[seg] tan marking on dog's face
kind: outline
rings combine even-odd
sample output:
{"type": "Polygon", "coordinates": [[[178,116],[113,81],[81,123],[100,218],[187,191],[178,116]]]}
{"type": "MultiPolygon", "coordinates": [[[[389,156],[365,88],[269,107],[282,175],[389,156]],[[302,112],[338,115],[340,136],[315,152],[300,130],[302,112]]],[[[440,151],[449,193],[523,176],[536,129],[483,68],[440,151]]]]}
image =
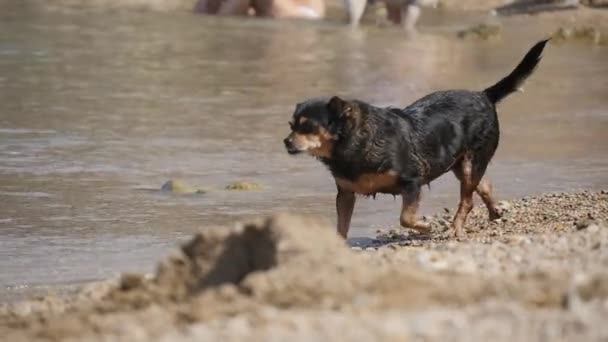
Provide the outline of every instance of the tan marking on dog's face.
{"type": "Polygon", "coordinates": [[[372,194],[377,192],[386,191],[392,192],[392,190],[396,188],[398,179],[396,172],[392,171],[387,171],[389,172],[374,174],[363,174],[355,181],[351,181],[340,178],[336,178],[336,182],[339,187],[361,194],[372,194]]]}
{"type": "Polygon", "coordinates": [[[298,150],[302,152],[307,152],[316,157],[330,158],[332,154],[335,139],[324,128],[320,128],[318,133],[302,134],[295,132],[293,132],[289,135],[293,142],[293,146],[298,150]]]}
{"type": "Polygon", "coordinates": [[[312,149],[318,148],[321,146],[321,142],[319,136],[315,134],[303,134],[292,132],[290,135],[293,142],[293,146],[300,151],[308,151],[312,149]]]}

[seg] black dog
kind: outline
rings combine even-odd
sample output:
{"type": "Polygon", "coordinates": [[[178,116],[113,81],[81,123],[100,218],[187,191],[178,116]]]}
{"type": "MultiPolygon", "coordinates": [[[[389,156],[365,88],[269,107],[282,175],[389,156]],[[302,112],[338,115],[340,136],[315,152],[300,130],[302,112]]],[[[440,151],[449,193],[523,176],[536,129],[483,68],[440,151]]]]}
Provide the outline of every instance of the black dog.
{"type": "Polygon", "coordinates": [[[534,45],[513,72],[494,85],[482,91],[452,90],[435,92],[420,99],[404,109],[376,107],[361,101],[347,101],[335,96],[330,99],[311,99],[297,105],[290,124],[292,132],[283,140],[289,154],[296,154],[305,151],[321,160],[330,170],[335,179],[338,191],[336,200],[338,233],[346,239],[355,202],[355,194],[374,195],[378,193],[401,195],[403,200],[400,222],[402,226],[424,232],[430,232],[429,224],[416,219],[416,212],[419,204],[421,187],[451,170],[460,181],[460,203],[451,228],[456,237],[464,236],[463,225],[473,205],[472,195],[475,191],[484,200],[491,220],[501,217],[493,200],[491,183],[486,179],[482,180],[484,173],[499,144],[499,126],[496,109],[496,104],[510,94],[516,91],[536,67],[540,60],[542,52],[548,40],[543,40],[534,45]]]}

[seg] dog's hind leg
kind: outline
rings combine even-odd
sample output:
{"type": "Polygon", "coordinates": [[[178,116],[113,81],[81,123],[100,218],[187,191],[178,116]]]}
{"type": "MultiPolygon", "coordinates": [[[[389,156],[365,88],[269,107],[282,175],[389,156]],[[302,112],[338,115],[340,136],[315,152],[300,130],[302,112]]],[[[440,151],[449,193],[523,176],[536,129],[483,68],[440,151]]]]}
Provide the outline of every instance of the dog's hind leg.
{"type": "Polygon", "coordinates": [[[486,179],[482,179],[478,185],[476,189],[477,194],[481,197],[483,201],[487,208],[489,216],[489,220],[495,220],[501,217],[502,215],[497,209],[492,193],[493,189],[492,185],[490,181],[486,179]]]}
{"type": "MultiPolygon", "coordinates": [[[[473,154],[469,152],[465,154],[462,158],[452,169],[457,178],[460,180],[460,201],[459,206],[453,221],[452,230],[453,235],[457,237],[464,237],[466,234],[464,230],[464,224],[469,213],[473,207],[473,193],[477,190],[488,163],[480,160],[474,160],[473,154]]],[[[488,190],[486,187],[484,190],[488,190]]]]}
{"type": "Polygon", "coordinates": [[[400,217],[400,223],[402,227],[406,228],[410,228],[416,230],[421,233],[429,233],[431,229],[430,224],[417,219],[416,215],[419,205],[421,194],[421,190],[419,185],[413,186],[406,190],[402,191],[402,209],[400,217]]]}
{"type": "Polygon", "coordinates": [[[354,192],[344,189],[343,189],[338,186],[338,192],[336,198],[337,220],[337,232],[346,240],[348,233],[353,212],[354,208],[355,200],[355,196],[354,192]]]}
{"type": "MultiPolygon", "coordinates": [[[[475,192],[480,196],[484,203],[488,211],[489,216],[489,220],[494,220],[499,218],[503,215],[497,209],[493,195],[493,189],[492,184],[489,180],[484,178],[479,183],[475,189],[475,192]]],[[[463,181],[463,173],[460,164],[452,169],[455,175],[462,184],[463,181]]]]}

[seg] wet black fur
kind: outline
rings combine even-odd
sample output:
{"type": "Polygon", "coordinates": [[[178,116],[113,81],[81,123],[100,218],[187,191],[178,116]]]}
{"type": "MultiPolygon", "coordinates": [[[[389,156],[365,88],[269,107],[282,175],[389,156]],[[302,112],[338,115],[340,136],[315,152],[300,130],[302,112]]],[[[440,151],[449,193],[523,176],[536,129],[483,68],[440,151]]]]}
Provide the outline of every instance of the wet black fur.
{"type": "MultiPolygon", "coordinates": [[[[430,182],[455,167],[465,152],[473,156],[473,173],[482,176],[499,143],[499,123],[497,117],[496,104],[519,87],[536,68],[547,40],[536,43],[512,73],[494,85],[482,91],[454,90],[434,92],[416,101],[404,109],[377,107],[361,101],[346,101],[336,97],[329,99],[311,99],[297,105],[294,115],[292,130],[301,133],[315,133],[321,126],[337,138],[330,158],[319,158],[329,169],[334,177],[355,181],[361,174],[394,171],[398,174],[398,184],[394,187],[377,191],[382,193],[397,194],[418,190],[421,186],[430,182]],[[301,126],[298,119],[303,116],[308,119],[301,126]]],[[[285,144],[289,151],[289,143],[286,138],[285,144]]]]}

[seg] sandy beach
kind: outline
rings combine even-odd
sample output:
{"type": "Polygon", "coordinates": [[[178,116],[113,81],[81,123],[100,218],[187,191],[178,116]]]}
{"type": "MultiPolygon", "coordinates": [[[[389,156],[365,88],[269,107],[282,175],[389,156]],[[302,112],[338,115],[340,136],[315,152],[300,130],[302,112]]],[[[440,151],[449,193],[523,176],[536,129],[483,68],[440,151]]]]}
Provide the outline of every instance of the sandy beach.
{"type": "Polygon", "coordinates": [[[428,218],[434,225],[433,237],[410,235],[405,232],[385,233],[366,247],[350,247],[337,237],[331,226],[311,218],[281,214],[228,228],[208,229],[195,236],[172,256],[158,263],[156,274],[151,275],[125,274],[119,280],[89,285],[69,297],[46,296],[35,300],[4,305],[0,312],[0,334],[8,341],[158,341],[243,340],[275,341],[284,340],[310,341],[351,340],[498,341],[519,340],[534,341],[605,340],[608,336],[605,322],[608,317],[608,227],[608,191],[586,192],[551,194],[501,203],[505,216],[496,222],[488,222],[484,208],[476,207],[470,216],[467,238],[459,241],[443,236],[447,212],[428,218]]]}

